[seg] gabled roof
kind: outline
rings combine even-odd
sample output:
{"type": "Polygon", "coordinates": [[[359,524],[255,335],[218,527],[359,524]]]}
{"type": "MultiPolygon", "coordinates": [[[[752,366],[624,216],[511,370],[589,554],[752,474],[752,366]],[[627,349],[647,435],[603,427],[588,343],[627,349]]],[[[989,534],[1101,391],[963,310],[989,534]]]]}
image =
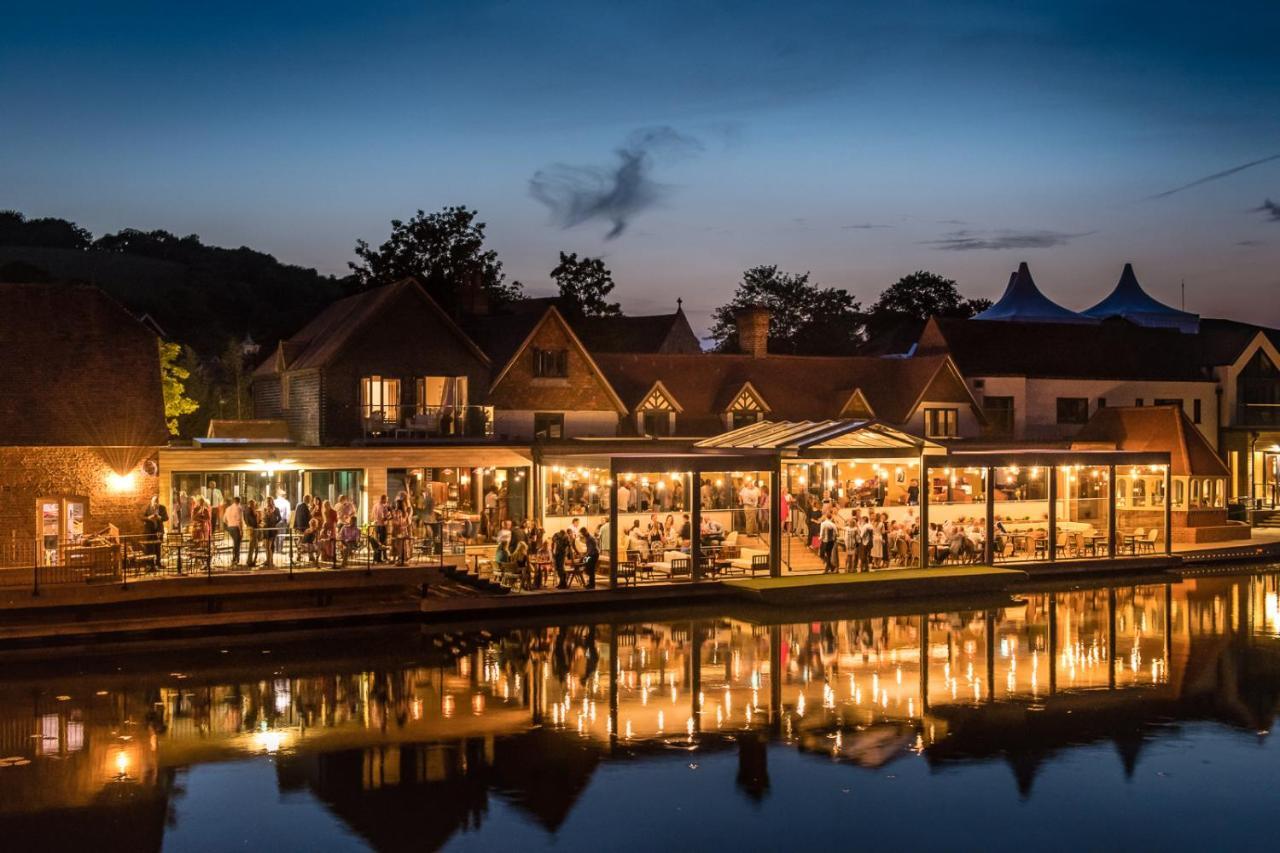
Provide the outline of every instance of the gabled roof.
{"type": "Polygon", "coordinates": [[[1039,378],[1087,378],[1141,380],[1210,381],[1211,377],[1202,367],[1197,339],[1173,329],[1140,327],[1121,319],[1112,319],[1091,327],[1073,323],[1016,322],[931,318],[916,350],[922,355],[950,353],[961,373],[970,379],[987,376],[1021,376],[1039,378]]]}
{"type": "MultiPolygon", "coordinates": [[[[0,283],[5,311],[0,312],[0,352],[5,353],[0,373],[0,445],[72,445],[139,449],[167,442],[157,336],[123,307],[96,287],[85,285],[0,283]]],[[[106,460],[124,471],[140,460],[124,457],[106,460]]]]}
{"type": "Polygon", "coordinates": [[[1109,444],[1122,451],[1160,451],[1170,453],[1171,474],[1178,476],[1202,476],[1229,477],[1229,471],[1196,426],[1189,420],[1180,405],[1143,407],[1106,407],[1099,409],[1073,440],[1073,447],[1089,444],[1109,444]]]}
{"type": "Polygon", "coordinates": [[[665,386],[661,380],[655,380],[654,384],[646,394],[641,398],[641,402],[636,406],[637,410],[659,410],[668,409],[677,413],[683,413],[683,408],[676,398],[665,386]]]}
{"type": "Polygon", "coordinates": [[[1156,300],[1141,287],[1130,263],[1126,263],[1119,280],[1110,295],[1081,314],[1101,320],[1110,317],[1121,317],[1140,326],[1174,328],[1186,333],[1195,333],[1199,327],[1198,315],[1175,309],[1156,300]]]}
{"type": "Polygon", "coordinates": [[[997,302],[973,319],[993,321],[1049,322],[1068,323],[1092,323],[1096,321],[1065,308],[1052,301],[1039,290],[1031,276],[1028,266],[1024,261],[1011,276],[1005,292],[997,302]]]}
{"type": "Polygon", "coordinates": [[[326,367],[338,358],[351,340],[370,323],[379,317],[402,296],[410,295],[419,299],[426,310],[432,313],[468,348],[483,362],[488,362],[490,357],[454,321],[427,292],[416,279],[410,277],[335,301],[286,341],[282,341],[274,354],[263,362],[255,371],[255,375],[269,375],[282,370],[306,370],[326,367]]]}
{"type": "Polygon", "coordinates": [[[861,357],[793,356],[772,354],[759,358],[743,354],[706,353],[698,355],[654,354],[600,354],[596,359],[608,380],[631,411],[659,379],[684,408],[677,430],[683,435],[714,434],[723,430],[723,411],[747,382],[769,407],[771,417],[792,421],[838,419],[854,389],[859,389],[878,418],[887,423],[904,423],[910,416],[923,393],[940,371],[953,369],[945,355],[904,359],[861,357]]]}
{"type": "Polygon", "coordinates": [[[596,374],[609,398],[620,414],[629,411],[635,406],[627,406],[618,395],[599,365],[557,308],[550,306],[531,326],[524,338],[512,352],[490,383],[491,390],[499,384],[511,369],[516,360],[530,345],[543,325],[547,323],[556,323],[562,326],[572,346],[575,347],[590,369],[596,374]]]}

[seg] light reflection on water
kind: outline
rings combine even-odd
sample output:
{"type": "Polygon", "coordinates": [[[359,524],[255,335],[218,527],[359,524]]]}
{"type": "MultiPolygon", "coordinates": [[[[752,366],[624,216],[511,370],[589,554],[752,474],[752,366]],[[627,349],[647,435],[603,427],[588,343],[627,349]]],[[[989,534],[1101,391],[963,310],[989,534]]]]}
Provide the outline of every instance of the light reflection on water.
{"type": "MultiPolygon", "coordinates": [[[[763,814],[769,822],[742,840],[749,849],[824,837],[836,819],[815,814],[798,823],[791,798],[810,786],[856,787],[865,804],[910,781],[915,798],[988,796],[979,813],[998,805],[1035,813],[1064,806],[1039,792],[1104,747],[1120,758],[1118,771],[1096,767],[1067,798],[1082,800],[1133,782],[1139,760],[1167,761],[1174,744],[1195,744],[1202,767],[1238,747],[1241,738],[1264,745],[1280,699],[1280,587],[1272,574],[1033,594],[971,610],[857,617],[833,611],[771,619],[693,614],[681,618],[438,633],[398,627],[187,648],[141,648],[84,662],[77,672],[39,660],[7,666],[0,678],[0,838],[48,840],[49,821],[60,821],[57,842],[81,849],[218,849],[238,843],[248,825],[288,819],[306,827],[273,843],[285,850],[358,845],[389,850],[496,844],[516,835],[524,845],[586,845],[592,830],[612,833],[615,847],[679,844],[718,825],[732,836],[763,814]],[[695,798],[656,819],[651,813],[690,782],[682,774],[700,775],[695,798]],[[250,794],[265,762],[274,776],[277,799],[250,794]]],[[[904,800],[863,821],[897,821],[900,837],[941,841],[904,800]]],[[[1239,800],[1246,801],[1273,764],[1261,752],[1238,766],[1239,800]]],[[[1185,781],[1164,786],[1185,797],[1203,788],[1189,771],[1185,781]]],[[[978,813],[949,818],[977,824],[978,813]]]]}

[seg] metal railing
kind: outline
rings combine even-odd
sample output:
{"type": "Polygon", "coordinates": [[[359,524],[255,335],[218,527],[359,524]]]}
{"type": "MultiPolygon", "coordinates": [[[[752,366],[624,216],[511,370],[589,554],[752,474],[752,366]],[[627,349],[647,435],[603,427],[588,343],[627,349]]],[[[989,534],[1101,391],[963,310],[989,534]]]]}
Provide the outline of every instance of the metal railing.
{"type": "Polygon", "coordinates": [[[447,560],[464,561],[462,545],[451,542],[442,522],[416,523],[410,531],[383,530],[373,525],[339,525],[337,529],[312,535],[285,527],[245,529],[238,538],[229,530],[221,529],[208,538],[170,530],[163,537],[151,534],[79,537],[73,540],[13,539],[0,544],[0,588],[29,588],[35,597],[48,587],[114,583],[123,586],[161,578],[200,577],[253,573],[293,574],[299,571],[371,571],[386,566],[443,566],[447,560]]]}
{"type": "Polygon", "coordinates": [[[361,408],[358,413],[363,437],[370,438],[407,440],[442,438],[476,438],[489,437],[494,434],[494,410],[492,406],[432,406],[400,405],[361,408]]]}

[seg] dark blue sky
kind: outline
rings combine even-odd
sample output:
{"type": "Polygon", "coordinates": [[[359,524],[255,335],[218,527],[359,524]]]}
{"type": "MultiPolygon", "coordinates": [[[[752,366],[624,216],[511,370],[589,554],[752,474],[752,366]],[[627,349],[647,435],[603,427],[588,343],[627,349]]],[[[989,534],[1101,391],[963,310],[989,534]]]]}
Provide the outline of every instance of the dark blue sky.
{"type": "Polygon", "coordinates": [[[638,311],[666,308],[681,294],[697,320],[727,297],[746,266],[772,262],[850,290],[866,301],[901,274],[923,267],[954,276],[967,294],[997,297],[1017,261],[1028,260],[1043,289],[1070,307],[1083,308],[1105,295],[1129,259],[1152,294],[1177,303],[1179,280],[1186,279],[1188,309],[1280,324],[1280,210],[1280,158],[1158,198],[1201,178],[1280,153],[1280,3],[845,3],[657,2],[90,4],[10,4],[0,31],[0,207],[74,219],[97,233],[129,226],[197,233],[209,243],[258,247],[290,262],[342,272],[357,236],[380,243],[392,218],[460,202],[479,209],[510,274],[543,293],[559,249],[607,257],[625,307],[638,311]]]}

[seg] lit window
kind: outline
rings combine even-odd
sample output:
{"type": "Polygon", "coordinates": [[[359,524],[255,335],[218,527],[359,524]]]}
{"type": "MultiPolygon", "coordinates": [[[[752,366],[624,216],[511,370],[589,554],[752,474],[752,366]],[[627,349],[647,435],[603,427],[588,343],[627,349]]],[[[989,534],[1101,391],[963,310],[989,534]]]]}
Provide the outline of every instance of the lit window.
{"type": "Polygon", "coordinates": [[[952,408],[931,408],[924,411],[925,433],[926,438],[953,438],[958,436],[958,409],[952,408]]]}
{"type": "Polygon", "coordinates": [[[568,376],[568,351],[563,349],[553,350],[540,349],[534,348],[533,353],[533,376],[541,378],[563,378],[568,376]]]}

